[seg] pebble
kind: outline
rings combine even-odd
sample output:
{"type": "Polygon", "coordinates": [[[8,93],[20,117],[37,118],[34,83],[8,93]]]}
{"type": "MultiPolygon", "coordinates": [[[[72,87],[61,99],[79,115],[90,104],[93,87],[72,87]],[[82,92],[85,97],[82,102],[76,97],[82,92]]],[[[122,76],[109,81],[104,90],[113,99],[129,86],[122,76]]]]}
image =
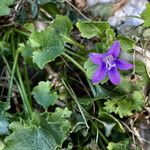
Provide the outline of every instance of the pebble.
{"type": "Polygon", "coordinates": [[[143,23],[143,20],[142,19],[136,18],[137,17],[139,17],[142,12],[146,9],[146,4],[149,2],[146,0],[138,0],[140,1],[134,0],[130,0],[122,9],[115,12],[114,15],[115,16],[110,17],[108,20],[111,26],[117,26],[121,24],[122,24],[123,21],[125,25],[133,26],[137,26],[143,23]],[[135,17],[133,16],[137,16],[135,17]]]}
{"type": "Polygon", "coordinates": [[[88,7],[89,5],[90,7],[95,5],[99,3],[105,3],[114,2],[114,0],[87,0],[88,7]]]}
{"type": "MultiPolygon", "coordinates": [[[[148,2],[148,0],[128,0],[127,4],[126,4],[120,9],[115,12],[114,11],[114,15],[108,18],[108,22],[109,22],[111,26],[118,26],[123,24],[127,26],[138,26],[143,23],[143,20],[138,18],[135,18],[138,17],[139,17],[142,12],[146,9],[146,5],[148,2]],[[133,16],[137,16],[135,17],[133,16]]],[[[109,3],[111,2],[112,4],[118,2],[118,0],[87,0],[87,3],[90,7],[95,5],[99,3],[109,3]]]]}

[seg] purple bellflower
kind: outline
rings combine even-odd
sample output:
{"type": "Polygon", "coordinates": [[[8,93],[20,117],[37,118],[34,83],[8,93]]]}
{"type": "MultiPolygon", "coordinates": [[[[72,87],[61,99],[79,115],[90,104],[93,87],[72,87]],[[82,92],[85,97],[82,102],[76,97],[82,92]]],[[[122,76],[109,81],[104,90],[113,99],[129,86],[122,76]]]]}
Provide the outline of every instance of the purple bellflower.
{"type": "Polygon", "coordinates": [[[119,59],[118,57],[120,53],[120,45],[119,41],[115,41],[111,47],[107,52],[103,54],[97,53],[90,53],[89,56],[90,60],[95,64],[98,65],[98,66],[94,73],[92,77],[92,81],[95,85],[96,84],[103,80],[107,74],[111,82],[116,85],[119,85],[121,81],[120,75],[118,71],[118,69],[123,70],[128,70],[134,67],[133,66],[133,65],[129,63],[124,60],[119,59]]]}

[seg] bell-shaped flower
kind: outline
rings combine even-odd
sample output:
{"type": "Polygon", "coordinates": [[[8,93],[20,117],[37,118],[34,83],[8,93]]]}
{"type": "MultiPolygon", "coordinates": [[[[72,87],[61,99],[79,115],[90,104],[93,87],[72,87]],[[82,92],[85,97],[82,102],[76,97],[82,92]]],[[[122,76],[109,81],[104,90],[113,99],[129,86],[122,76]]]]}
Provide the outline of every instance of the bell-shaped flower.
{"type": "Polygon", "coordinates": [[[118,71],[118,69],[121,70],[128,70],[134,67],[133,66],[133,65],[124,60],[119,59],[118,57],[120,53],[120,45],[119,41],[115,41],[111,47],[107,52],[103,54],[97,53],[90,53],[89,56],[90,60],[95,64],[98,65],[98,66],[94,73],[92,77],[92,81],[95,85],[96,84],[103,80],[106,76],[108,73],[108,76],[111,82],[116,85],[120,84],[121,80],[120,75],[118,71]]]}

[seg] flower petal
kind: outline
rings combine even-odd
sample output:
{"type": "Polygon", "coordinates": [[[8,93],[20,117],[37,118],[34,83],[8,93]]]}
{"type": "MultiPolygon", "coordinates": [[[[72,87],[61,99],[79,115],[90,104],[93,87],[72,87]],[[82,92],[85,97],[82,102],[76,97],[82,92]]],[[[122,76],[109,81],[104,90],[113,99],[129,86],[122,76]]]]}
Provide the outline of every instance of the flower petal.
{"type": "Polygon", "coordinates": [[[120,75],[116,67],[112,67],[108,72],[108,76],[111,82],[116,85],[119,85],[121,80],[120,77],[120,75]]]}
{"type": "Polygon", "coordinates": [[[128,70],[134,67],[133,66],[133,65],[129,63],[124,60],[117,59],[115,62],[118,69],[119,68],[121,70],[128,70]]]}
{"type": "Polygon", "coordinates": [[[107,55],[111,55],[115,58],[117,58],[119,56],[120,52],[120,45],[119,41],[115,41],[107,53],[107,55]]]}
{"type": "Polygon", "coordinates": [[[95,71],[92,77],[92,82],[96,84],[97,83],[98,83],[104,79],[106,75],[107,71],[105,62],[104,64],[103,62],[102,65],[98,66],[98,67],[95,71]]]}
{"type": "Polygon", "coordinates": [[[101,65],[102,63],[103,58],[103,54],[95,53],[90,53],[89,55],[90,59],[94,64],[101,65]]]}

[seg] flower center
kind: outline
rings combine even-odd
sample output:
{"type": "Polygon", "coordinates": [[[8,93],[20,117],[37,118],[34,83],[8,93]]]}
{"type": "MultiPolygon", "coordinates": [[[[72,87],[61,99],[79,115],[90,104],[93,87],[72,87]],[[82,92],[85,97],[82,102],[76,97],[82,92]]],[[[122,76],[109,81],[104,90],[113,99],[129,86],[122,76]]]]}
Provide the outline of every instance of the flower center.
{"type": "Polygon", "coordinates": [[[117,66],[116,65],[114,62],[115,59],[114,58],[112,55],[108,55],[110,56],[106,56],[104,59],[104,60],[106,64],[106,68],[109,70],[113,67],[117,66]]]}

